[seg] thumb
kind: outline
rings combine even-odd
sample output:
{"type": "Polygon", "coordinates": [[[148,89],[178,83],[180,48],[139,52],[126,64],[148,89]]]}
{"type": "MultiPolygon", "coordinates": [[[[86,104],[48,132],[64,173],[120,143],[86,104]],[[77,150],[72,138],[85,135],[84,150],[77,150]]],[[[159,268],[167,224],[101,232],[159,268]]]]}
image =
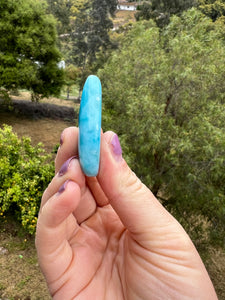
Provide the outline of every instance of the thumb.
{"type": "Polygon", "coordinates": [[[179,224],[166,210],[154,196],[151,192],[137,177],[131,170],[125,161],[122,157],[122,152],[118,137],[114,132],[107,132],[102,136],[100,168],[98,178],[100,184],[110,203],[120,218],[125,227],[133,234],[138,235],[146,233],[149,241],[149,236],[154,240],[157,234],[157,239],[160,239],[161,229],[163,229],[164,238],[166,238],[166,232],[171,233],[172,227],[181,228],[179,224]]]}
{"type": "MultiPolygon", "coordinates": [[[[98,178],[100,184],[111,205],[126,228],[128,229],[131,236],[144,250],[150,250],[149,252],[143,251],[134,253],[141,255],[142,261],[141,265],[146,270],[150,270],[145,266],[150,262],[151,268],[150,273],[153,277],[159,275],[159,278],[162,282],[174,287],[174,292],[177,288],[177,283],[181,283],[185,285],[185,280],[191,281],[186,278],[192,278],[201,293],[207,287],[205,294],[207,299],[217,299],[212,285],[205,268],[192,242],[180,224],[167,211],[154,196],[151,192],[136,176],[130,169],[122,157],[122,152],[117,135],[112,132],[107,132],[102,136],[100,168],[98,178]]],[[[193,291],[193,285],[186,285],[191,286],[193,291]]],[[[135,251],[139,248],[135,247],[135,251]]]]}

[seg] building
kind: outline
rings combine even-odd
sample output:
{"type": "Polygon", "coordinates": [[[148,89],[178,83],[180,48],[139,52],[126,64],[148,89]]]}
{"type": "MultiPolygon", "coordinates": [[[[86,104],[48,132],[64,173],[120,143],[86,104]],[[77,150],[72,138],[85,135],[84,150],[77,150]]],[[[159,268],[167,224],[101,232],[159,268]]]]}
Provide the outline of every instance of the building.
{"type": "Polygon", "coordinates": [[[129,2],[119,1],[117,6],[117,10],[133,11],[136,11],[137,3],[135,2],[129,2]]]}

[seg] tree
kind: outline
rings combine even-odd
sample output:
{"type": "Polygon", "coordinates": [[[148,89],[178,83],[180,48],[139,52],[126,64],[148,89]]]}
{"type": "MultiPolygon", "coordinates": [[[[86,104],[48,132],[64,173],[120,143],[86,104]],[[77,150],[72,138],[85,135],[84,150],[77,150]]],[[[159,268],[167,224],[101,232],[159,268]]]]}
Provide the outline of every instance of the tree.
{"type": "Polygon", "coordinates": [[[75,83],[79,74],[79,72],[78,68],[73,65],[68,65],[65,69],[65,81],[67,88],[67,98],[68,100],[70,96],[70,92],[71,88],[75,83]]]}
{"type": "Polygon", "coordinates": [[[120,136],[126,157],[130,165],[137,174],[151,189],[156,196],[182,220],[186,220],[185,224],[188,225],[188,217],[192,214],[205,215],[212,223],[212,233],[220,235],[217,242],[224,236],[225,198],[224,182],[225,178],[225,131],[224,127],[225,109],[224,84],[225,70],[225,48],[220,25],[213,23],[193,8],[180,18],[176,16],[172,17],[171,23],[161,31],[153,22],[138,22],[126,38],[126,42],[120,50],[113,55],[99,75],[102,80],[103,92],[103,128],[115,130],[120,136]]]}
{"type": "Polygon", "coordinates": [[[25,0],[20,0],[16,1],[10,0],[2,0],[0,3],[0,87],[8,90],[20,88],[25,88],[32,91],[35,99],[41,96],[57,95],[60,91],[63,81],[63,70],[58,68],[57,64],[62,56],[56,46],[57,37],[55,25],[55,21],[51,15],[46,14],[47,5],[45,1],[25,0]]]}
{"type": "Polygon", "coordinates": [[[199,8],[203,13],[209,17],[214,21],[215,21],[223,16],[225,16],[225,4],[223,0],[199,0],[199,8]]]}
{"type": "Polygon", "coordinates": [[[83,9],[87,2],[86,0],[71,0],[71,19],[74,20],[76,19],[76,16],[78,16],[81,9],[83,9]]]}
{"type": "Polygon", "coordinates": [[[57,20],[57,30],[58,34],[62,34],[67,33],[70,29],[71,4],[70,1],[66,0],[47,0],[48,4],[48,12],[54,15],[54,16],[57,20]]]}
{"type": "Polygon", "coordinates": [[[116,9],[117,0],[112,1],[108,0],[93,0],[91,1],[85,1],[79,8],[79,13],[75,14],[74,27],[73,25],[74,30],[72,30],[72,51],[71,55],[73,63],[80,68],[81,72],[80,83],[80,90],[81,90],[85,79],[90,72],[91,65],[96,61],[97,55],[100,51],[105,51],[112,46],[109,36],[109,32],[113,27],[113,23],[109,16],[113,16],[116,9]]]}
{"type": "Polygon", "coordinates": [[[135,13],[135,17],[137,21],[142,20],[150,20],[153,16],[152,3],[150,2],[144,2],[144,3],[137,6],[137,12],[135,13]]]}
{"type": "Polygon", "coordinates": [[[168,24],[169,22],[170,17],[175,14],[175,15],[179,15],[184,11],[188,9],[196,4],[196,0],[169,0],[171,1],[165,0],[152,0],[150,1],[146,1],[142,4],[138,6],[138,10],[135,16],[136,20],[140,20],[143,19],[147,20],[152,19],[156,22],[158,26],[162,27],[168,24]]]}

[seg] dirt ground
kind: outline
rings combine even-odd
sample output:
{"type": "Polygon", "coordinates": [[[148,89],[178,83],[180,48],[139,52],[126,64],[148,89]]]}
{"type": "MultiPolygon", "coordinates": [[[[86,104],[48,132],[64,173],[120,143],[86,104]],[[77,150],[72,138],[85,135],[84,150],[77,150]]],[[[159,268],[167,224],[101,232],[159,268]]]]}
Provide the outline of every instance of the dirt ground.
{"type": "Polygon", "coordinates": [[[30,137],[33,145],[37,145],[40,141],[44,144],[44,148],[49,152],[51,152],[54,146],[59,143],[61,133],[66,127],[78,125],[77,124],[79,105],[73,101],[63,100],[55,98],[44,99],[39,103],[34,103],[30,101],[30,93],[26,92],[21,92],[19,96],[11,96],[13,101],[14,110],[10,111],[0,106],[0,128],[4,124],[12,126],[14,132],[18,134],[19,137],[26,136],[30,137]]]}
{"type": "Polygon", "coordinates": [[[8,223],[5,220],[1,220],[0,231],[0,300],[46,300],[50,299],[49,293],[43,276],[40,271],[37,259],[37,256],[34,244],[34,238],[21,234],[18,230],[18,225],[12,222],[8,223]]]}
{"type": "Polygon", "coordinates": [[[225,300],[225,251],[221,249],[214,248],[210,248],[209,251],[209,257],[206,261],[205,264],[208,272],[213,283],[218,296],[218,300],[225,300]]]}
{"type": "Polygon", "coordinates": [[[135,20],[135,11],[117,11],[116,14],[116,16],[113,22],[114,23],[114,27],[117,28],[124,25],[129,22],[134,22],[135,20]]]}
{"type": "Polygon", "coordinates": [[[29,119],[22,117],[22,118],[17,115],[12,114],[7,112],[0,112],[0,127],[5,124],[12,126],[14,131],[19,137],[26,136],[31,138],[32,144],[34,146],[41,142],[43,143],[44,147],[47,152],[51,152],[56,145],[59,144],[61,132],[67,127],[75,125],[73,123],[60,120],[54,120],[45,118],[37,120],[29,119]]]}

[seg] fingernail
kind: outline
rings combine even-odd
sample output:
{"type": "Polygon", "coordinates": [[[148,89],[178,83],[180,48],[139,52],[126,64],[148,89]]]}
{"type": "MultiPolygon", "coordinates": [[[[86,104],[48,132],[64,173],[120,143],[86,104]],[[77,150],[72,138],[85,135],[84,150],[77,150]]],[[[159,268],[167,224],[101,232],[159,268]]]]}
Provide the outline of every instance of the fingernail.
{"type": "Polygon", "coordinates": [[[62,131],[60,138],[60,146],[62,146],[63,142],[63,133],[62,131]]]}
{"type": "Polygon", "coordinates": [[[63,176],[67,171],[70,163],[72,159],[73,159],[78,157],[74,156],[70,158],[61,166],[61,167],[58,173],[58,176],[63,176]]]}
{"type": "Polygon", "coordinates": [[[68,183],[70,180],[66,180],[63,185],[59,188],[58,193],[60,194],[64,192],[68,183]]]}
{"type": "Polygon", "coordinates": [[[120,144],[119,139],[117,135],[118,134],[114,134],[114,135],[111,140],[112,151],[113,155],[117,161],[121,161],[122,159],[122,149],[120,144]]]}

